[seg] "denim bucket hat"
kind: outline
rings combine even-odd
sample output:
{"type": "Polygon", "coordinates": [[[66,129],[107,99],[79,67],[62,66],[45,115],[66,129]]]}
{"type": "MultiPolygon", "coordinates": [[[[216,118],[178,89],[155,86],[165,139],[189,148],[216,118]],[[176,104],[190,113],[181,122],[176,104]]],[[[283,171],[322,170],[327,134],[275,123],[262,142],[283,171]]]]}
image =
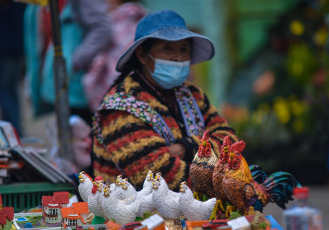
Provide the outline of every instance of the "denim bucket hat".
{"type": "Polygon", "coordinates": [[[185,39],[192,39],[191,48],[191,64],[199,63],[211,59],[214,55],[214,47],[212,41],[206,37],[190,31],[187,29],[185,21],[180,15],[173,11],[168,9],[166,10],[155,11],[147,15],[139,21],[136,30],[134,43],[123,53],[119,59],[116,67],[117,71],[121,72],[125,69],[125,65],[128,63],[138,46],[140,45],[148,39],[152,38],[165,40],[168,41],[177,41],[185,39]]]}

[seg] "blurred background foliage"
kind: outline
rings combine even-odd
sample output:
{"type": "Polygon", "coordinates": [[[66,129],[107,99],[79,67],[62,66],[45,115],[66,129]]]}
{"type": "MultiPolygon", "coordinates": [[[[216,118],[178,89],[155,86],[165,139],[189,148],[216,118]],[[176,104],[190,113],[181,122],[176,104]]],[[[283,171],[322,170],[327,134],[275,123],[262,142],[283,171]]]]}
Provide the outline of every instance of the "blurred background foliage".
{"type": "Polygon", "coordinates": [[[267,44],[256,52],[244,62],[236,62],[236,68],[228,92],[227,103],[221,107],[222,113],[236,130],[239,137],[247,142],[246,158],[251,163],[260,165],[269,171],[279,170],[292,172],[302,183],[322,183],[327,181],[328,177],[329,133],[329,89],[328,72],[329,68],[328,45],[328,27],[326,19],[328,12],[328,5],[326,1],[300,1],[296,6],[279,16],[277,22],[268,29],[267,44]]]}

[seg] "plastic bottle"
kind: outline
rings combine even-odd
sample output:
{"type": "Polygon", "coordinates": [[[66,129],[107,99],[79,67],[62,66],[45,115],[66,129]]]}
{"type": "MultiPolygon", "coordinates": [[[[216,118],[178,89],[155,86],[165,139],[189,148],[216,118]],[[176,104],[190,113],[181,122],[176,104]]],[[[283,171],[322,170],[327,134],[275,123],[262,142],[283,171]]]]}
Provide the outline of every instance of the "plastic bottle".
{"type": "Polygon", "coordinates": [[[308,206],[309,188],[307,187],[294,188],[293,192],[295,200],[295,205],[288,209],[283,212],[283,228],[286,230],[322,230],[322,213],[318,209],[308,206]]]}

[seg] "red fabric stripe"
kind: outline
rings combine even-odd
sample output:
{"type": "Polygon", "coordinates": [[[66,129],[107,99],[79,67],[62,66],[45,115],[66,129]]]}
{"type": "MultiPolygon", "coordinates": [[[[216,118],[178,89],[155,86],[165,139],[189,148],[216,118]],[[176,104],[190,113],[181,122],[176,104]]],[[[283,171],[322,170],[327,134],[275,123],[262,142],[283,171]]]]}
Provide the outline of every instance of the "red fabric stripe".
{"type": "Polygon", "coordinates": [[[107,151],[110,152],[112,152],[124,147],[125,145],[135,141],[139,139],[145,138],[147,137],[158,136],[160,135],[156,134],[153,130],[144,131],[146,130],[139,130],[141,131],[136,131],[132,133],[129,135],[127,135],[124,137],[115,141],[116,142],[111,142],[107,147],[107,151]]]}
{"type": "Polygon", "coordinates": [[[96,136],[93,137],[94,145],[96,145],[96,147],[101,148],[99,147],[104,147],[98,140],[96,136]]]}
{"type": "MultiPolygon", "coordinates": [[[[139,96],[139,99],[143,101],[155,100],[155,98],[153,96],[146,92],[141,92],[139,96]]],[[[157,103],[159,103],[158,100],[157,103]]]]}
{"type": "Polygon", "coordinates": [[[111,123],[116,120],[120,117],[123,117],[127,115],[128,113],[124,111],[117,111],[114,113],[110,115],[112,116],[104,116],[106,117],[102,116],[101,119],[102,117],[102,126],[105,127],[113,124],[111,123]]]}
{"type": "MultiPolygon", "coordinates": [[[[223,118],[219,116],[217,116],[213,117],[208,123],[207,126],[209,126],[219,123],[226,123],[226,120],[223,118]]],[[[205,117],[205,121],[207,118],[208,117],[205,117]]]]}
{"type": "Polygon", "coordinates": [[[194,92],[196,91],[192,92],[192,94],[196,101],[199,101],[203,99],[202,96],[203,95],[198,92],[194,92]]]}
{"type": "Polygon", "coordinates": [[[169,128],[174,129],[178,129],[179,127],[175,120],[170,117],[167,117],[164,119],[169,128]]]}
{"type": "Polygon", "coordinates": [[[116,176],[121,174],[121,173],[117,168],[113,168],[109,167],[110,166],[105,167],[98,162],[94,161],[94,168],[103,173],[105,173],[109,175],[113,175],[116,176]]]}
{"type": "Polygon", "coordinates": [[[157,152],[148,154],[147,157],[144,157],[137,161],[127,167],[126,168],[124,172],[126,176],[130,177],[136,174],[146,167],[145,166],[150,164],[158,159],[159,157],[160,156],[168,152],[169,152],[168,147],[161,147],[163,148],[159,148],[159,149],[157,152]]]}

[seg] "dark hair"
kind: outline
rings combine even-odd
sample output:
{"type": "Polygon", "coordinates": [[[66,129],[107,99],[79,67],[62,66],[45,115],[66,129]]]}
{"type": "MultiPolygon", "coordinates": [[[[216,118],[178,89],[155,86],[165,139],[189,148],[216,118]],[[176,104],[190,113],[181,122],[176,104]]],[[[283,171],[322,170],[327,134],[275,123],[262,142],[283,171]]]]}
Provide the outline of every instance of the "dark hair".
{"type": "MultiPolygon", "coordinates": [[[[115,85],[123,81],[124,78],[132,71],[138,69],[140,70],[141,68],[141,64],[138,60],[136,56],[136,51],[131,57],[129,61],[125,64],[125,68],[121,71],[121,73],[117,79],[115,80],[114,85],[115,85]]],[[[159,40],[160,39],[151,38],[149,39],[148,39],[141,44],[139,45],[143,48],[143,52],[145,53],[149,52],[150,49],[157,40],[159,40]]]]}

